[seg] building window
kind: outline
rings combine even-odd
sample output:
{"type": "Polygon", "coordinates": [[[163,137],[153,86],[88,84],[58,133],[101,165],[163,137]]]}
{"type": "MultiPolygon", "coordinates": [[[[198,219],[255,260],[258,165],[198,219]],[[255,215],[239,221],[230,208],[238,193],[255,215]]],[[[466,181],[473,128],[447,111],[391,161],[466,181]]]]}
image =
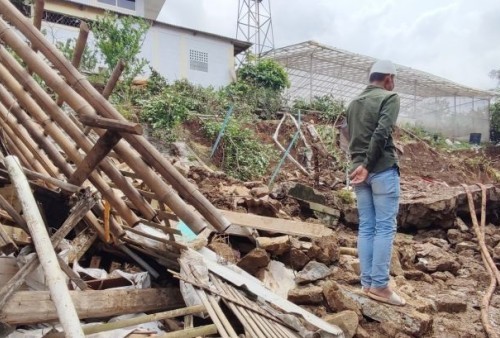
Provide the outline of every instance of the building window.
{"type": "Polygon", "coordinates": [[[134,0],[98,0],[99,3],[101,3],[109,5],[114,6],[125,9],[135,11],[136,7],[135,9],[136,1],[134,0]]]}
{"type": "Polygon", "coordinates": [[[44,11],[44,15],[43,20],[47,22],[56,23],[62,25],[74,27],[79,27],[81,22],[81,19],[66,15],[63,14],[50,11],[44,11]]]}
{"type": "Polygon", "coordinates": [[[204,72],[208,72],[208,53],[195,50],[190,50],[190,69],[204,72]]]}

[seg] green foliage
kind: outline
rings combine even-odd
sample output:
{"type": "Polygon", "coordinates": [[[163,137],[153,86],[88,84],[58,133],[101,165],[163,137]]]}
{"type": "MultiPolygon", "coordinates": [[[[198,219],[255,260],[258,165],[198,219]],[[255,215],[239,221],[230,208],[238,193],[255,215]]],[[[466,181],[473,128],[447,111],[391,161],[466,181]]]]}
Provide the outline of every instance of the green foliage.
{"type": "Polygon", "coordinates": [[[490,106],[490,125],[491,137],[492,141],[496,142],[500,142],[500,101],[499,101],[497,102],[496,102],[490,106]]]}
{"type": "Polygon", "coordinates": [[[98,17],[91,27],[96,40],[96,45],[103,57],[107,68],[105,73],[110,74],[116,65],[121,59],[127,63],[122,76],[128,86],[136,76],[140,74],[147,63],[146,59],[138,57],[146,34],[150,26],[148,22],[143,19],[137,17],[127,16],[118,17],[118,15],[107,12],[106,15],[98,17]]]}
{"type": "Polygon", "coordinates": [[[310,102],[302,99],[296,99],[293,103],[292,108],[295,110],[306,110],[317,111],[322,121],[326,123],[333,123],[337,118],[345,113],[345,106],[343,101],[335,99],[332,95],[324,95],[322,96],[314,96],[310,102]]]}
{"type": "MultiPolygon", "coordinates": [[[[263,176],[267,171],[272,159],[277,157],[277,153],[272,146],[263,144],[251,129],[240,121],[232,119],[227,125],[223,136],[219,144],[217,152],[221,167],[227,174],[242,180],[251,180],[263,176]]],[[[203,128],[206,135],[214,141],[222,128],[222,123],[218,122],[210,121],[204,123],[203,128]]]]}
{"type": "Polygon", "coordinates": [[[248,57],[246,63],[241,66],[238,70],[238,76],[239,80],[247,83],[255,87],[261,87],[279,92],[281,92],[290,86],[288,75],[282,66],[272,59],[265,59],[255,60],[251,57],[248,57]]]}
{"type": "Polygon", "coordinates": [[[150,96],[152,96],[160,94],[164,88],[168,86],[167,80],[159,73],[154,69],[150,66],[150,70],[151,74],[148,80],[146,88],[146,93],[150,96]]]}
{"type": "Polygon", "coordinates": [[[348,205],[350,205],[354,203],[355,202],[355,198],[354,194],[350,190],[342,189],[337,191],[336,190],[335,194],[340,200],[343,204],[348,205]]]}
{"type": "Polygon", "coordinates": [[[337,170],[345,171],[345,170],[350,164],[348,158],[344,152],[340,148],[337,144],[337,132],[336,128],[330,125],[316,125],[316,129],[321,138],[325,147],[329,154],[333,157],[335,165],[337,170]]]}
{"type": "MultiPolygon", "coordinates": [[[[87,45],[84,49],[79,69],[83,71],[91,73],[95,71],[98,60],[97,55],[97,51],[91,47],[87,45]]],[[[66,40],[66,42],[56,41],[56,46],[63,54],[68,60],[72,60],[74,51],[76,44],[76,38],[66,40]]]]}

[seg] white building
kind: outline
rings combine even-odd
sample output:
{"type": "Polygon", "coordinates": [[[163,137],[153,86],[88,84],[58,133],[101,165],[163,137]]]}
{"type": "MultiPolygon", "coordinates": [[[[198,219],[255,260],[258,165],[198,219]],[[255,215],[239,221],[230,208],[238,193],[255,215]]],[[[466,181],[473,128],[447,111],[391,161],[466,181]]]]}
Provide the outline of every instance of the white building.
{"type": "MultiPolygon", "coordinates": [[[[151,66],[170,81],[181,79],[186,79],[193,83],[208,86],[220,87],[228,84],[235,79],[235,56],[249,48],[250,43],[226,37],[182,27],[156,21],[156,20],[166,0],[45,0],[45,11],[42,26],[50,40],[64,42],[68,39],[77,37],[81,20],[90,21],[103,14],[106,10],[125,15],[132,15],[151,20],[151,27],[146,36],[142,49],[141,56],[148,60],[151,66]]],[[[27,15],[31,15],[31,7],[26,5],[17,5],[27,15]]],[[[91,34],[88,43],[93,43],[91,34]]]]}

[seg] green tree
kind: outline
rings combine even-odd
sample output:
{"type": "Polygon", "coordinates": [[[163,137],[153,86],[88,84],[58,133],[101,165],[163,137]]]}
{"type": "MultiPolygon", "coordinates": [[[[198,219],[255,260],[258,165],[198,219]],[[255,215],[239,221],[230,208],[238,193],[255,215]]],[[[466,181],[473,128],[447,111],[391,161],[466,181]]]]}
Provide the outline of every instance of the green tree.
{"type": "Polygon", "coordinates": [[[150,27],[150,25],[146,20],[131,16],[124,16],[118,17],[118,15],[107,12],[104,16],[100,16],[92,25],[92,31],[96,40],[96,45],[102,55],[107,68],[108,75],[120,60],[123,60],[127,63],[123,73],[123,79],[128,86],[136,76],[140,74],[147,63],[146,59],[138,57],[146,34],[150,27]]]}
{"type": "MultiPolygon", "coordinates": [[[[98,61],[97,56],[97,51],[89,45],[86,45],[81,60],[79,69],[86,72],[94,72],[98,61]]],[[[76,38],[66,40],[66,42],[56,41],[56,46],[64,55],[68,60],[72,60],[74,51],[76,44],[76,38]]]]}
{"type": "Polygon", "coordinates": [[[496,102],[490,106],[490,136],[491,141],[496,142],[500,142],[500,101],[496,102]]]}
{"type": "Polygon", "coordinates": [[[284,68],[277,62],[271,59],[266,59],[254,60],[250,55],[247,62],[238,69],[238,75],[239,79],[252,85],[267,88],[278,92],[282,91],[290,86],[288,75],[284,68]]]}

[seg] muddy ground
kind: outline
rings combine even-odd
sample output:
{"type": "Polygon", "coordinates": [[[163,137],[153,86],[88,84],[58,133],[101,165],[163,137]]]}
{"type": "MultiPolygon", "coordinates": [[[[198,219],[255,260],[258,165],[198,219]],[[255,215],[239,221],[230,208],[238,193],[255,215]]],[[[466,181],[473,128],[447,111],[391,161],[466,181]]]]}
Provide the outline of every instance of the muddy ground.
{"type": "MultiPolygon", "coordinates": [[[[313,300],[299,297],[297,302],[322,317],[345,311],[357,312],[355,337],[486,337],[480,318],[480,302],[491,280],[482,262],[477,239],[466,212],[448,209],[456,206],[444,206],[441,211],[433,201],[429,207],[438,217],[430,218],[425,227],[414,226],[400,227],[395,242],[393,269],[393,282],[408,301],[405,311],[381,317],[373,314],[366,304],[357,303],[353,307],[336,308],[332,306],[331,295],[325,288],[331,280],[342,287],[359,289],[358,264],[356,257],[338,254],[326,265],[334,272],[330,276],[302,285],[299,289],[310,287],[324,292],[313,300]],[[416,318],[421,321],[417,329],[408,323],[416,318]],[[394,316],[404,316],[403,322],[394,322],[394,316]],[[440,219],[440,213],[447,214],[447,218],[440,219]],[[458,215],[465,221],[457,220],[458,215]]],[[[335,246],[356,248],[356,226],[348,220],[347,205],[353,205],[340,191],[346,187],[345,172],[327,156],[319,159],[320,167],[315,168],[316,176],[306,177],[287,160],[272,191],[266,191],[269,175],[253,182],[241,182],[222,173],[210,162],[207,155],[212,143],[201,134],[199,122],[191,121],[184,125],[184,140],[209,169],[198,161],[181,160],[186,175],[214,205],[222,209],[257,213],[263,215],[318,223],[323,222],[335,232],[335,246]],[[340,211],[340,216],[334,219],[313,211],[301,200],[288,195],[289,188],[297,184],[314,188],[314,192],[324,200],[326,205],[340,211]]],[[[396,140],[404,152],[400,155],[402,203],[435,198],[442,195],[441,204],[462,184],[485,183],[498,187],[495,170],[500,170],[500,147],[495,147],[458,151],[434,149],[421,140],[402,136],[403,132],[397,131],[396,140]]],[[[493,201],[488,213],[486,234],[488,249],[498,265],[500,261],[500,228],[498,198],[490,196],[493,201]]],[[[272,250],[267,252],[271,260],[281,261],[297,275],[304,266],[294,266],[290,261],[290,251],[299,250],[307,257],[304,261],[316,260],[303,247],[291,245],[277,256],[272,250]]],[[[272,145],[271,136],[279,121],[263,121],[254,126],[261,140],[272,145]]],[[[495,330],[500,333],[500,294],[497,290],[491,302],[490,320],[495,330]]],[[[255,246],[232,236],[227,243],[239,257],[245,257],[255,246]]],[[[294,128],[286,127],[281,138],[284,143],[294,128]]],[[[382,305],[375,304],[376,313],[385,313],[382,305]]],[[[417,220],[425,217],[417,215],[412,215],[417,220]]],[[[464,201],[464,195],[451,204],[459,200],[464,201]]],[[[298,156],[295,149],[292,156],[298,156]]]]}

